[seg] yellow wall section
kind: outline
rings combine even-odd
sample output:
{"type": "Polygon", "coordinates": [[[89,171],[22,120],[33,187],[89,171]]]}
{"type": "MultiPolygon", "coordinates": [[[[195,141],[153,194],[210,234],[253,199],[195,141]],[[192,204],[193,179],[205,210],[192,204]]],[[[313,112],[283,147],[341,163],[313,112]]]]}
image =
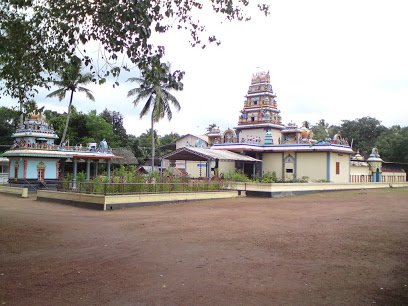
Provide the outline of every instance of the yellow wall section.
{"type": "MultiPolygon", "coordinates": [[[[193,178],[206,177],[206,168],[207,162],[203,161],[187,161],[187,168],[186,172],[190,175],[189,176],[193,178]],[[202,164],[201,171],[201,177],[200,174],[200,168],[197,164],[202,164]]],[[[235,171],[235,162],[233,161],[219,161],[219,175],[224,174],[235,171]]],[[[211,168],[215,167],[215,161],[211,161],[211,168]]],[[[214,176],[214,172],[212,172],[212,176],[214,176]]]]}
{"type": "Polygon", "coordinates": [[[330,156],[330,181],[336,183],[340,183],[349,182],[350,166],[349,158],[349,154],[345,154],[331,153],[330,156]],[[336,162],[340,162],[340,173],[336,175],[336,162]]]}
{"type": "Polygon", "coordinates": [[[235,161],[220,161],[219,164],[219,175],[224,174],[224,176],[229,173],[235,171],[235,161]]]}
{"type": "MultiPolygon", "coordinates": [[[[318,152],[314,153],[297,153],[297,178],[300,179],[304,176],[308,177],[310,182],[321,180],[326,180],[327,170],[326,172],[327,164],[327,159],[326,152],[318,152]]],[[[347,180],[344,182],[348,182],[348,178],[347,180]]]]}
{"type": "Polygon", "coordinates": [[[187,166],[186,171],[189,175],[189,176],[193,178],[206,177],[206,164],[208,164],[204,161],[187,161],[186,164],[187,166]],[[200,168],[197,164],[201,164],[201,176],[200,173],[200,168]]]}
{"type": "Polygon", "coordinates": [[[264,153],[263,156],[263,160],[262,167],[263,173],[272,173],[274,170],[278,179],[282,179],[282,153],[264,153]]]}

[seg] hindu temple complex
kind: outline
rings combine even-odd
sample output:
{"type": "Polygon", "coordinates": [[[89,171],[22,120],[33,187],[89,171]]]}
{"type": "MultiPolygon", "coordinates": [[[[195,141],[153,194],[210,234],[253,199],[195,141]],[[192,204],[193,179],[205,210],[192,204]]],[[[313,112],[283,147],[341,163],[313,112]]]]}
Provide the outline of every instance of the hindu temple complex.
{"type": "MultiPolygon", "coordinates": [[[[370,156],[366,159],[358,153],[354,152],[347,139],[342,138],[338,132],[333,138],[314,140],[312,131],[304,126],[300,127],[293,123],[283,124],[275,93],[271,85],[269,72],[258,72],[253,75],[237,121],[237,126],[222,131],[215,126],[208,134],[198,136],[190,134],[185,135],[176,141],[176,150],[162,157],[161,169],[173,169],[192,178],[221,178],[227,173],[239,171],[252,178],[273,174],[278,181],[287,182],[299,181],[345,183],[352,182],[406,182],[406,172],[382,160],[377,148],[373,148],[370,156]]],[[[75,190],[79,164],[85,171],[87,181],[98,175],[98,171],[103,168],[109,182],[111,175],[111,162],[116,157],[104,139],[99,143],[70,146],[55,143],[59,138],[52,126],[47,123],[44,115],[40,113],[29,113],[25,119],[21,118],[19,126],[13,135],[14,141],[12,148],[0,156],[0,178],[3,182],[7,180],[11,185],[38,188],[52,188],[65,177],[64,170],[68,168],[72,175],[71,188],[75,190]]]]}
{"type": "Polygon", "coordinates": [[[368,160],[361,160],[361,155],[352,156],[355,154],[348,141],[337,134],[331,139],[315,140],[311,131],[305,127],[299,127],[293,123],[283,125],[275,94],[271,85],[269,72],[261,72],[253,74],[238,120],[238,125],[233,129],[228,129],[223,132],[217,127],[213,128],[207,135],[197,136],[189,134],[182,137],[176,142],[176,151],[164,156],[168,164],[181,169],[194,177],[220,175],[237,169],[252,177],[259,176],[269,173],[274,173],[279,181],[294,181],[302,179],[312,182],[333,182],[337,183],[360,182],[405,181],[405,172],[392,171],[382,172],[383,162],[375,147],[368,160]],[[236,153],[237,155],[225,157],[219,156],[221,152],[225,154],[236,153]],[[242,156],[252,158],[243,160],[242,156]]]}

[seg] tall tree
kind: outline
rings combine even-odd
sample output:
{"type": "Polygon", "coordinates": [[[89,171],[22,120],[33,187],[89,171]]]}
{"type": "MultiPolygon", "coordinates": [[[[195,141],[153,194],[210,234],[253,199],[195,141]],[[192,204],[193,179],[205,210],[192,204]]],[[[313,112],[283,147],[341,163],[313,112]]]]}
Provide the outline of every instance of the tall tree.
{"type": "Polygon", "coordinates": [[[381,134],[376,141],[376,145],[378,148],[382,158],[387,161],[397,162],[404,163],[408,163],[408,127],[404,127],[402,128],[398,125],[390,128],[381,134]]]}
{"type": "Polygon", "coordinates": [[[73,96],[76,91],[85,93],[87,98],[93,101],[95,100],[90,90],[80,85],[85,85],[91,82],[92,78],[92,74],[89,73],[85,74],[81,74],[81,63],[80,59],[76,57],[72,57],[69,63],[66,64],[60,72],[60,79],[53,82],[53,83],[60,88],[56,90],[47,95],[47,97],[57,97],[61,102],[65,97],[67,92],[70,91],[70,99],[68,107],[66,122],[60,143],[62,145],[64,144],[68,128],[70,118],[72,102],[73,102],[73,96]]]}
{"type": "Polygon", "coordinates": [[[324,121],[326,120],[322,119],[315,125],[313,125],[311,129],[313,133],[314,137],[314,139],[319,140],[326,140],[329,136],[329,124],[324,121]]]}
{"type": "Polygon", "coordinates": [[[99,115],[108,122],[112,126],[113,132],[117,135],[120,140],[120,146],[124,147],[127,146],[128,136],[126,132],[126,130],[123,125],[123,115],[119,112],[114,111],[110,111],[106,109],[99,115]]]}
{"type": "MultiPolygon", "coordinates": [[[[213,0],[209,1],[185,0],[169,0],[109,1],[92,1],[84,0],[70,1],[64,0],[30,1],[2,0],[0,4],[0,65],[7,65],[7,73],[0,76],[5,82],[6,93],[14,93],[17,85],[26,86],[29,91],[35,86],[46,86],[48,79],[66,59],[80,54],[82,60],[95,74],[95,78],[103,78],[112,75],[116,78],[122,69],[128,70],[129,62],[144,73],[157,59],[159,63],[165,54],[164,47],[153,43],[152,32],[163,33],[173,28],[189,32],[191,45],[204,47],[210,42],[219,43],[218,39],[211,33],[206,33],[206,28],[199,20],[200,13],[214,12],[226,20],[248,20],[247,7],[250,1],[245,0],[213,0]],[[98,61],[94,59],[86,51],[96,42],[99,47],[98,61]]],[[[269,6],[261,3],[257,6],[263,14],[268,15],[269,6]]]]}
{"type": "Polygon", "coordinates": [[[209,133],[210,133],[213,128],[217,127],[218,126],[214,123],[210,124],[209,125],[206,129],[208,134],[209,133]]]}
{"type": "MultiPolygon", "coordinates": [[[[37,91],[35,86],[47,86],[44,75],[42,72],[46,70],[43,62],[38,60],[39,56],[47,56],[44,46],[37,43],[44,40],[44,33],[37,28],[29,20],[25,14],[20,14],[19,8],[12,9],[13,5],[8,1],[0,1],[0,82],[1,80],[0,92],[10,96],[18,101],[20,105],[20,120],[22,120],[23,108],[23,104],[29,100],[37,91]]],[[[51,55],[48,60],[52,59],[51,55]]]]}
{"type": "Polygon", "coordinates": [[[310,124],[309,121],[305,120],[307,121],[303,121],[302,124],[302,126],[308,129],[310,128],[310,124]]]}
{"type": "Polygon", "coordinates": [[[89,136],[85,138],[85,137],[80,140],[84,143],[93,142],[98,142],[105,139],[110,147],[116,147],[120,146],[120,141],[118,136],[114,133],[112,125],[104,120],[101,116],[97,115],[96,111],[94,110],[88,113],[86,117],[86,128],[89,136]]]}
{"type": "Polygon", "coordinates": [[[359,119],[351,120],[343,120],[340,131],[343,138],[348,138],[350,143],[353,141],[353,148],[359,149],[362,152],[366,153],[370,152],[375,145],[378,138],[381,134],[388,129],[382,125],[380,121],[374,118],[370,117],[364,117],[359,119]]]}
{"type": "Polygon", "coordinates": [[[17,110],[5,107],[0,107],[0,152],[4,151],[4,150],[10,148],[8,147],[12,145],[12,137],[11,137],[14,132],[15,131],[18,124],[19,113],[17,110]]]}
{"type": "Polygon", "coordinates": [[[170,106],[173,105],[178,112],[180,109],[180,105],[177,99],[169,92],[172,90],[182,90],[183,86],[181,80],[183,73],[175,71],[179,75],[178,79],[174,80],[168,64],[163,63],[159,65],[153,65],[142,78],[129,78],[128,81],[139,83],[139,87],[132,89],[128,92],[128,97],[136,96],[135,100],[133,100],[133,103],[136,107],[140,101],[145,100],[146,101],[140,113],[140,118],[141,118],[151,112],[151,125],[152,163],[152,167],[154,167],[155,148],[154,123],[165,117],[167,115],[168,120],[172,120],[172,111],[170,106]]]}
{"type": "Polygon", "coordinates": [[[159,149],[159,153],[161,156],[174,150],[176,146],[175,143],[180,137],[181,136],[177,133],[170,132],[172,133],[168,134],[167,134],[163,136],[159,136],[159,141],[158,141],[160,146],[159,149]]]}

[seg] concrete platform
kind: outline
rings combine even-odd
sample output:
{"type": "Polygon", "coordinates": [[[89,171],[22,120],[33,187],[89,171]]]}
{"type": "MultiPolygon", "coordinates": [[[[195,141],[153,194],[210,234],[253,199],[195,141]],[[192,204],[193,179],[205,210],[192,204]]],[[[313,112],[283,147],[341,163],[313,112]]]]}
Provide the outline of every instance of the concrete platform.
{"type": "Polygon", "coordinates": [[[171,193],[149,194],[121,195],[99,195],[69,192],[63,192],[44,190],[37,190],[37,199],[45,201],[68,204],[76,206],[101,210],[111,210],[130,207],[150,205],[155,205],[164,203],[214,199],[232,198],[245,196],[245,192],[233,190],[187,193],[171,193]]]}
{"type": "Polygon", "coordinates": [[[253,183],[242,183],[237,182],[231,183],[227,186],[228,189],[233,190],[241,191],[245,192],[247,196],[270,197],[281,197],[313,193],[348,190],[370,189],[385,188],[408,188],[408,182],[402,183],[275,183],[271,184],[253,183]]]}
{"type": "Polygon", "coordinates": [[[19,187],[1,186],[0,184],[0,193],[4,193],[9,194],[20,196],[23,198],[27,198],[28,196],[28,188],[26,187],[19,187]]]}

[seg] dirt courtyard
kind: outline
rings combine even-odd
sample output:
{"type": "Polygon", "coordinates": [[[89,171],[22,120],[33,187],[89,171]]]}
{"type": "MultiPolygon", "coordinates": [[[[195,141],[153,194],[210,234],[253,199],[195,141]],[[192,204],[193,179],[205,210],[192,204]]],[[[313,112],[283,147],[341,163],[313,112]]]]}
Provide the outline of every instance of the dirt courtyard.
{"type": "Polygon", "coordinates": [[[373,305],[408,305],[408,188],[325,193],[277,199],[246,198],[179,203],[103,212],[9,196],[0,195],[0,304],[5,305],[373,305]]]}

